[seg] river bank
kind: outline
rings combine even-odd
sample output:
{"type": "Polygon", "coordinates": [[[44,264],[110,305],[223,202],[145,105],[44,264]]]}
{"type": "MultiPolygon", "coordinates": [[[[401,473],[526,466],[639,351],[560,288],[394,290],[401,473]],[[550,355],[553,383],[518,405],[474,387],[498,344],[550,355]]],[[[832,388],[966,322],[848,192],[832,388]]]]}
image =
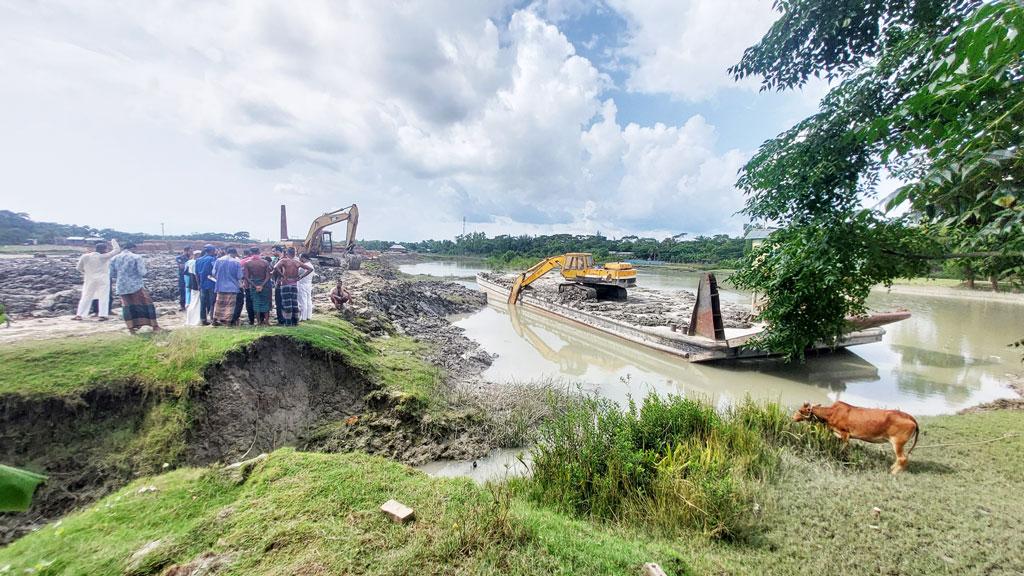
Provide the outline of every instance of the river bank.
{"type": "MultiPolygon", "coordinates": [[[[437,480],[385,459],[337,452],[362,451],[410,464],[439,459],[473,460],[495,445],[523,445],[556,408],[539,400],[548,390],[497,384],[488,374],[497,357],[449,315],[480,315],[481,296],[461,285],[436,280],[409,282],[391,266],[372,263],[364,271],[343,273],[356,301],[344,319],[330,319],[323,290],[317,300],[321,320],[290,330],[177,329],[160,337],[93,336],[2,347],[0,395],[5,403],[4,462],[57,471],[39,498],[51,506],[8,532],[10,537],[59,518],[70,509],[83,509],[0,549],[0,568],[37,570],[41,573],[142,573],[215,567],[215,573],[401,573],[414,564],[424,573],[630,573],[649,560],[659,562],[670,573],[798,574],[806,571],[845,572],[863,570],[866,557],[872,571],[911,574],[1011,573],[1022,569],[1015,519],[1024,513],[1009,502],[1021,491],[1020,438],[991,439],[1019,429],[1017,417],[996,402],[977,415],[922,417],[921,443],[906,474],[890,479],[884,449],[868,467],[849,467],[783,453],[780,480],[763,486],[756,501],[766,527],[756,539],[741,544],[715,541],[693,531],[671,539],[619,524],[584,519],[534,501],[513,483],[480,486],[467,479],[437,480]],[[387,523],[375,508],[391,497],[415,507],[419,518],[410,528],[387,523]],[[216,465],[274,451],[238,476],[216,465]],[[40,413],[63,413],[61,428],[35,428],[40,413]],[[980,551],[960,545],[981,537],[990,544],[980,551]],[[25,400],[29,388],[43,397],[25,400]],[[938,451],[927,446],[954,444],[938,451]],[[817,510],[812,521],[802,512],[817,510]]],[[[606,361],[598,354],[586,363],[606,361]]]]}
{"type": "Polygon", "coordinates": [[[483,393],[479,376],[491,359],[445,319],[448,315],[473,311],[484,304],[481,295],[448,282],[411,282],[398,278],[393,268],[378,264],[344,274],[354,300],[343,321],[332,314],[323,288],[317,299],[318,319],[294,328],[190,328],[172,322],[181,314],[168,310],[165,333],[136,337],[124,336],[121,322],[75,322],[65,317],[22,318],[0,332],[0,461],[53,474],[33,509],[22,515],[0,515],[0,541],[4,541],[106,494],[137,475],[180,466],[231,461],[286,445],[327,452],[362,450],[414,465],[443,458],[472,459],[506,443],[522,443],[522,437],[507,430],[522,427],[521,416],[510,411],[521,394],[502,410],[489,410],[497,399],[483,393]]]}
{"type": "Polygon", "coordinates": [[[201,566],[217,574],[400,574],[415,566],[421,574],[618,574],[639,573],[642,563],[656,561],[670,574],[804,574],[809,573],[974,574],[1015,574],[1024,570],[1023,537],[1017,527],[1024,505],[1018,496],[1023,487],[1022,438],[976,444],[1021,428],[1014,413],[1000,412],[922,419],[922,437],[907,473],[894,478],[873,466],[850,469],[789,455],[785,458],[781,480],[768,487],[757,504],[768,529],[755,540],[740,544],[710,540],[696,533],[667,538],[644,530],[585,520],[536,503],[507,486],[480,486],[463,479],[435,479],[384,459],[357,454],[318,454],[279,450],[248,465],[240,475],[221,468],[188,468],[136,481],[98,503],[0,549],[0,565],[18,573],[29,567],[41,574],[189,573],[201,566]],[[389,522],[376,508],[392,497],[416,509],[416,521],[405,526],[389,522]]]}

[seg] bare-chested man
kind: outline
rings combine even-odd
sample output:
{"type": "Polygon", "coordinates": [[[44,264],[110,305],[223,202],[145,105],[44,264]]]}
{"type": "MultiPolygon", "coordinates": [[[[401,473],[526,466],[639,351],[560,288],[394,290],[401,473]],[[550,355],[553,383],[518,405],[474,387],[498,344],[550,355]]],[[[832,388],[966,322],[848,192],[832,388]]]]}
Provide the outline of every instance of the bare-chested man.
{"type": "Polygon", "coordinates": [[[331,301],[337,310],[343,311],[346,303],[350,302],[352,298],[351,293],[344,289],[342,280],[338,278],[336,286],[331,292],[330,297],[331,301]]]}
{"type": "Polygon", "coordinates": [[[295,257],[295,248],[288,248],[284,257],[280,259],[274,267],[274,272],[279,279],[281,297],[280,314],[282,325],[297,325],[299,317],[298,292],[297,284],[299,279],[313,272],[313,268],[309,264],[298,261],[295,257]]]}
{"type": "Polygon", "coordinates": [[[243,277],[247,285],[248,297],[252,307],[254,316],[254,323],[265,326],[269,324],[269,314],[271,306],[271,297],[272,289],[270,284],[272,268],[270,262],[260,257],[257,248],[255,252],[250,251],[251,256],[243,262],[243,277]]]}

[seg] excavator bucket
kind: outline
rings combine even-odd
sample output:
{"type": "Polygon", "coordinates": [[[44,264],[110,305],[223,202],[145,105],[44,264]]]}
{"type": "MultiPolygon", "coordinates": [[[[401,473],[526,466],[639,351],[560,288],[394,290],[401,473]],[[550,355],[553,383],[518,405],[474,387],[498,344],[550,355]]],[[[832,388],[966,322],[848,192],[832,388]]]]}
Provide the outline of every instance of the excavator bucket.
{"type": "Polygon", "coordinates": [[[703,273],[699,281],[696,300],[687,332],[691,336],[696,335],[719,341],[725,341],[724,323],[721,314],[717,281],[713,273],[703,273]]]}

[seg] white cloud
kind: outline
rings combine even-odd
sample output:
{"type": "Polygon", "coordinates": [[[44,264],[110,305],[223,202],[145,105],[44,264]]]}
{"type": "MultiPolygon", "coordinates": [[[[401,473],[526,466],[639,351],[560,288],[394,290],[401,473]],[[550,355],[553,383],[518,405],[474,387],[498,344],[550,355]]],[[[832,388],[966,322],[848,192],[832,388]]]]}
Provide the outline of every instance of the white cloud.
{"type": "Polygon", "coordinates": [[[31,193],[10,202],[40,216],[132,230],[167,221],[169,230],[248,229],[258,236],[275,236],[278,204],[287,201],[292,228],[322,211],[359,202],[363,237],[417,238],[458,234],[463,216],[489,232],[533,232],[738,231],[732,214],[740,205],[732,183],[744,155],[735,150],[716,154],[714,128],[697,115],[680,126],[619,126],[614,101],[601,100],[611,81],[579,54],[558,28],[532,10],[513,11],[505,1],[391,3],[310,1],[297,8],[277,3],[236,0],[217,3],[113,4],[73,2],[0,7],[0,72],[10,81],[0,87],[0,152],[20,157],[8,180],[31,193]],[[139,189],[156,193],[164,201],[137,208],[139,189]],[[47,166],[73,166],[78,172],[46,171],[47,166]],[[60,210],[80,200],[82,211],[60,210]]]}
{"type": "Polygon", "coordinates": [[[628,76],[627,87],[631,91],[668,94],[689,101],[706,100],[722,89],[741,86],[757,90],[757,81],[748,79],[737,84],[726,70],[739,61],[745,49],[760,40],[779,15],[772,10],[772,0],[608,0],[609,4],[625,17],[629,26],[629,35],[620,53],[635,63],[628,76]]]}

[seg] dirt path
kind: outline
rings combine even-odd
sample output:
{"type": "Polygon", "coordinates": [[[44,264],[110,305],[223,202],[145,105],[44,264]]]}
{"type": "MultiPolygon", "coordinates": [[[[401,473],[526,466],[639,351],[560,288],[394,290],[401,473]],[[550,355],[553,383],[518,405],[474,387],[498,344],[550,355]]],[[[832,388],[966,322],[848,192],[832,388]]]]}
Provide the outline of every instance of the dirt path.
{"type": "MultiPolygon", "coordinates": [[[[119,313],[114,312],[108,321],[99,321],[92,317],[79,321],[72,320],[70,315],[44,317],[25,317],[13,319],[9,327],[0,325],[0,345],[21,341],[73,337],[88,337],[99,334],[108,334],[127,333],[127,329],[119,313]]],[[[158,321],[162,328],[173,329],[184,324],[184,312],[179,312],[177,304],[157,304],[158,321]]]]}

